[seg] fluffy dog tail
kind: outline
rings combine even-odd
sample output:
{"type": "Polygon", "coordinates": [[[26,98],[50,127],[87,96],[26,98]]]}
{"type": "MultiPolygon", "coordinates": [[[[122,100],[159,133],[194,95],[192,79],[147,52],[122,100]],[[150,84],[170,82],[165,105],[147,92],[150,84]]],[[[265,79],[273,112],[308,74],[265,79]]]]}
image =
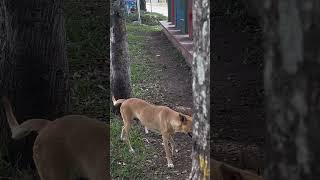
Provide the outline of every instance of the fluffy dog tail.
{"type": "Polygon", "coordinates": [[[11,130],[13,140],[14,139],[20,139],[26,136],[33,131],[39,132],[48,125],[51,121],[43,119],[30,119],[26,121],[19,125],[13,113],[11,104],[8,98],[6,97],[2,97],[2,102],[4,106],[7,119],[9,126],[11,130]]]}
{"type": "Polygon", "coordinates": [[[112,101],[114,106],[117,106],[123,103],[126,99],[121,99],[115,100],[114,96],[112,96],[112,101]]]}

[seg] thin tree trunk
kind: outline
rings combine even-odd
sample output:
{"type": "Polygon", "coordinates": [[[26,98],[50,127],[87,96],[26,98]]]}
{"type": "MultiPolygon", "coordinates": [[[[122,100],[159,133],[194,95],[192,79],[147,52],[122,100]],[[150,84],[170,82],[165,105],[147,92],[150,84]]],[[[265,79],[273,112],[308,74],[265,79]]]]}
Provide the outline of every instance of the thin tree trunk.
{"type": "Polygon", "coordinates": [[[146,11],[146,0],[140,0],[140,9],[144,11],[146,11]]]}
{"type": "MultiPolygon", "coordinates": [[[[18,1],[4,0],[5,8],[5,21],[6,35],[4,51],[0,60],[0,75],[1,91],[9,96],[14,107],[14,112],[19,122],[29,118],[40,118],[53,119],[63,115],[68,111],[69,102],[68,65],[66,51],[66,44],[63,13],[63,0],[54,1],[40,0],[22,0],[18,1]]],[[[21,165],[27,165],[32,162],[32,147],[34,138],[30,138],[20,141],[11,141],[10,139],[7,122],[5,121],[3,112],[2,111],[0,122],[2,128],[0,141],[1,145],[9,143],[10,158],[17,158],[21,153],[22,157],[21,165]]]]}
{"type": "Polygon", "coordinates": [[[128,55],[128,51],[127,34],[125,20],[125,11],[126,13],[125,1],[121,0],[112,0],[111,3],[112,10],[111,11],[111,25],[110,29],[111,33],[110,42],[111,49],[110,53],[111,61],[110,66],[111,66],[110,70],[111,74],[111,90],[116,99],[121,98],[127,98],[131,97],[131,88],[130,65],[131,63],[128,55]]]}
{"type": "Polygon", "coordinates": [[[193,17],[193,23],[194,31],[193,29],[194,41],[194,56],[192,65],[193,77],[193,101],[194,105],[193,124],[193,141],[192,164],[192,171],[190,175],[190,179],[210,179],[209,173],[210,155],[210,143],[209,139],[210,135],[209,133],[210,127],[210,83],[209,85],[210,77],[210,33],[209,2],[211,1],[205,0],[194,0],[193,17]]]}
{"type": "Polygon", "coordinates": [[[268,0],[265,4],[267,12],[265,16],[266,28],[266,39],[265,72],[265,86],[267,98],[267,119],[268,141],[267,158],[265,174],[265,178],[269,180],[279,180],[320,179],[320,169],[317,167],[320,159],[320,138],[319,134],[320,124],[320,52],[320,3],[316,0],[307,1],[297,0],[286,0],[280,1],[268,0]]]}

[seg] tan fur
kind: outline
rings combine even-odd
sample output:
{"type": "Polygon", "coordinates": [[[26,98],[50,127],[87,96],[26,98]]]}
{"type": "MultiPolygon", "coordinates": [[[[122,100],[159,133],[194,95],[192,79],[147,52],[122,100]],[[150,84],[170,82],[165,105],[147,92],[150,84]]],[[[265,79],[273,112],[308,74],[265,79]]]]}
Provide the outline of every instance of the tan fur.
{"type": "Polygon", "coordinates": [[[34,143],[33,150],[33,158],[38,171],[39,175],[42,180],[71,180],[79,178],[86,178],[90,180],[106,180],[108,176],[108,160],[109,154],[107,125],[94,119],[79,115],[69,115],[59,118],[54,121],[50,121],[42,119],[34,119],[28,120],[19,125],[12,111],[11,105],[8,99],[4,97],[2,99],[7,117],[8,122],[12,132],[12,137],[15,139],[19,139],[27,135],[32,131],[37,131],[38,135],[34,143]]]}
{"type": "Polygon", "coordinates": [[[174,147],[173,135],[177,132],[188,133],[192,132],[192,117],[179,113],[165,106],[157,106],[149,103],[143,100],[137,98],[123,99],[115,100],[113,96],[112,98],[114,106],[121,104],[120,110],[124,125],[122,129],[121,138],[122,140],[126,140],[131,152],[134,152],[129,140],[129,131],[132,125],[133,119],[139,119],[142,125],[145,127],[146,133],[148,133],[148,129],[157,132],[161,133],[165,150],[168,167],[173,167],[173,163],[171,157],[173,155],[174,147]],[[171,154],[169,148],[169,141],[171,145],[171,154]]]}
{"type": "Polygon", "coordinates": [[[210,169],[211,178],[209,179],[220,180],[263,180],[263,177],[259,176],[248,171],[233,167],[225,163],[211,159],[210,166],[211,171],[210,169]]]}

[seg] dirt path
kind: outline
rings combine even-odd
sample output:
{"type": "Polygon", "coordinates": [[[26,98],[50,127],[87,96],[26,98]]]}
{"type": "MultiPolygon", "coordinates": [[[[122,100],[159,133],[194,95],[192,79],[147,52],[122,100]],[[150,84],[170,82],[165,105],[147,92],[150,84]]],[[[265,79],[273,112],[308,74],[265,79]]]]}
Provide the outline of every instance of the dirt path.
{"type": "MultiPolygon", "coordinates": [[[[166,105],[173,108],[177,106],[183,106],[188,108],[192,108],[192,97],[191,70],[181,58],[178,51],[176,51],[165,35],[161,32],[155,32],[146,34],[146,43],[148,43],[148,51],[151,57],[151,63],[155,68],[154,76],[156,76],[156,86],[147,87],[151,95],[145,99],[156,104],[166,105]]],[[[173,158],[174,168],[170,169],[167,166],[164,149],[161,143],[162,141],[161,136],[153,133],[150,133],[144,136],[145,145],[148,147],[153,146],[151,147],[157,151],[149,156],[144,173],[146,177],[150,177],[154,178],[155,176],[159,179],[175,179],[179,180],[188,178],[191,167],[191,150],[192,148],[191,139],[188,135],[182,134],[176,134],[174,140],[179,151],[180,152],[174,154],[173,158]]]]}

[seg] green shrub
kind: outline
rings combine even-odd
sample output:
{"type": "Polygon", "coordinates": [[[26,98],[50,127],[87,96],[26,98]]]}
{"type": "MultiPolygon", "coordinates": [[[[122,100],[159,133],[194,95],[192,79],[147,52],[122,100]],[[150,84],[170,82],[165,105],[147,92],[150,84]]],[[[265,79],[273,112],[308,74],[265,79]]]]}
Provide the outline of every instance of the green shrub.
{"type": "MultiPolygon", "coordinates": [[[[159,21],[167,20],[167,17],[162,15],[162,14],[157,13],[143,12],[142,10],[141,17],[141,23],[143,24],[152,26],[159,25],[159,21]]],[[[131,22],[139,20],[138,19],[138,15],[136,14],[129,14],[126,18],[127,23],[131,23],[131,22]]]]}

